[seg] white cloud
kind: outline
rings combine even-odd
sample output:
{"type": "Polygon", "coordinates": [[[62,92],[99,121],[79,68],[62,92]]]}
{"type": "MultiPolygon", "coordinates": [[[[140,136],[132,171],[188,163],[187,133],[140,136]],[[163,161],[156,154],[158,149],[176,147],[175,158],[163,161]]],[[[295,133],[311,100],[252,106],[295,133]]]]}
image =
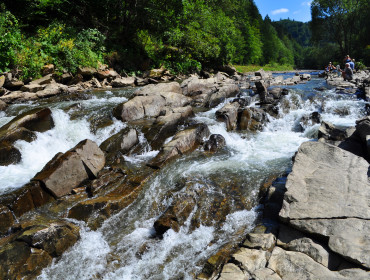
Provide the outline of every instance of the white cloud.
{"type": "Polygon", "coordinates": [[[305,1],[300,4],[303,6],[311,6],[312,0],[310,1],[305,1]]]}
{"type": "Polygon", "coordinates": [[[280,8],[282,9],[278,9],[271,12],[272,15],[280,14],[281,13],[285,13],[289,12],[289,10],[285,8],[280,8]]]}
{"type": "Polygon", "coordinates": [[[295,15],[301,13],[301,10],[296,10],[298,11],[294,11],[293,14],[295,15]]]}

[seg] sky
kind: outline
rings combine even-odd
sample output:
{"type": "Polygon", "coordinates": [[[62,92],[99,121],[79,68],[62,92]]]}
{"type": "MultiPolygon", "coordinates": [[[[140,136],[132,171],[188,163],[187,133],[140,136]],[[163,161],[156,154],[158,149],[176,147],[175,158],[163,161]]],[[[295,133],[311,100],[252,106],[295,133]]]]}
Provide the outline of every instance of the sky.
{"type": "Polygon", "coordinates": [[[254,0],[254,1],[258,8],[260,13],[264,19],[267,14],[271,19],[271,20],[276,21],[282,19],[287,19],[288,17],[297,21],[307,22],[311,20],[311,15],[310,8],[311,0],[254,0]]]}

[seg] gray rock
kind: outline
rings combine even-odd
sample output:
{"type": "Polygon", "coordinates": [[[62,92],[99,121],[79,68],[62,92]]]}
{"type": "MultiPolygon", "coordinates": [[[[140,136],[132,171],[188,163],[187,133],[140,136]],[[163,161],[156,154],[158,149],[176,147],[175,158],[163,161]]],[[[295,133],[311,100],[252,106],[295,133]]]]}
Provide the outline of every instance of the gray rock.
{"type": "Polygon", "coordinates": [[[164,98],[158,95],[154,95],[152,96],[137,96],[125,103],[120,104],[114,109],[113,114],[115,117],[123,121],[129,121],[138,120],[147,117],[156,117],[160,115],[166,104],[166,102],[164,98]]]}
{"type": "Polygon", "coordinates": [[[248,274],[242,271],[239,267],[232,263],[227,263],[223,268],[219,278],[217,279],[220,280],[247,280],[250,278],[248,274]]]}
{"type": "Polygon", "coordinates": [[[179,156],[196,148],[200,145],[204,138],[208,137],[210,133],[208,128],[205,124],[200,124],[193,128],[191,128],[178,132],[169,143],[165,144],[161,149],[157,156],[152,160],[147,165],[153,168],[159,168],[172,159],[177,156],[179,156]]]}
{"type": "Polygon", "coordinates": [[[36,92],[44,89],[45,87],[44,85],[34,84],[28,84],[30,85],[25,85],[19,90],[26,92],[36,92]]]}
{"type": "Polygon", "coordinates": [[[44,65],[41,70],[42,76],[45,76],[49,74],[53,74],[55,69],[55,66],[52,64],[47,64],[49,65],[44,65]]]}
{"type": "Polygon", "coordinates": [[[315,218],[329,218],[356,217],[366,219],[370,217],[370,210],[368,206],[369,194],[370,189],[367,174],[369,164],[362,158],[334,146],[318,142],[306,142],[301,145],[295,158],[292,172],[288,177],[286,186],[287,190],[284,199],[283,207],[280,213],[280,217],[285,220],[315,218]]]}
{"type": "Polygon", "coordinates": [[[171,82],[169,83],[165,83],[153,84],[147,85],[135,91],[134,94],[138,96],[143,96],[156,95],[164,93],[172,92],[173,93],[182,94],[182,91],[179,83],[175,82],[171,82]]]}
{"type": "Polygon", "coordinates": [[[50,83],[42,90],[37,92],[37,97],[40,98],[45,98],[68,92],[69,91],[68,86],[62,84],[54,83],[50,83]]]}
{"type": "Polygon", "coordinates": [[[238,129],[243,130],[255,131],[260,130],[264,127],[263,126],[268,120],[266,113],[261,109],[259,108],[249,107],[242,110],[238,118],[238,129]]]}
{"type": "Polygon", "coordinates": [[[105,166],[105,159],[104,154],[94,142],[90,140],[85,140],[80,142],[77,146],[68,151],[64,154],[59,153],[50,161],[44,167],[33,179],[34,180],[42,182],[47,189],[56,197],[60,197],[68,194],[86,179],[93,179],[97,177],[97,173],[105,166]]]}
{"type": "Polygon", "coordinates": [[[48,108],[36,108],[38,109],[33,109],[22,114],[16,117],[6,124],[0,128],[0,141],[15,142],[17,139],[11,135],[26,135],[18,130],[21,128],[24,128],[30,131],[44,132],[54,127],[54,123],[53,119],[51,115],[51,110],[48,108]]]}
{"type": "Polygon", "coordinates": [[[52,83],[54,80],[53,81],[53,76],[54,75],[50,74],[48,75],[47,75],[39,79],[31,81],[30,84],[31,85],[36,85],[36,84],[40,85],[44,85],[52,83]]]}
{"type": "Polygon", "coordinates": [[[263,268],[266,266],[270,253],[266,251],[244,248],[240,248],[237,252],[232,255],[233,262],[235,263],[235,262],[239,264],[243,269],[249,273],[253,273],[255,270],[263,268]]]}
{"type": "Polygon", "coordinates": [[[298,228],[306,232],[320,235],[330,239],[328,244],[330,249],[350,261],[368,268],[370,267],[370,237],[367,235],[370,230],[370,221],[361,219],[351,218],[342,219],[339,218],[335,219],[320,219],[298,220],[292,220],[291,223],[294,227],[298,228]]]}
{"type": "Polygon", "coordinates": [[[300,74],[300,79],[303,80],[307,80],[307,81],[311,80],[311,75],[309,74],[300,74]]]}
{"type": "Polygon", "coordinates": [[[366,141],[366,138],[369,134],[370,136],[370,116],[368,116],[364,118],[356,121],[356,128],[355,135],[360,138],[363,143],[367,142],[366,141]]]}
{"type": "Polygon", "coordinates": [[[113,88],[114,87],[122,87],[135,86],[135,77],[125,77],[123,78],[117,78],[113,80],[111,84],[113,88]]]}
{"type": "Polygon", "coordinates": [[[190,97],[196,96],[202,94],[207,94],[207,95],[216,90],[217,84],[217,78],[200,79],[194,76],[189,78],[182,82],[181,86],[183,94],[186,96],[192,96],[190,97]]]}
{"type": "Polygon", "coordinates": [[[173,109],[167,110],[166,115],[157,117],[155,123],[161,125],[171,125],[179,122],[180,119],[184,119],[188,117],[195,115],[191,106],[187,106],[185,107],[178,107],[173,109]]]}
{"type": "Polygon", "coordinates": [[[308,256],[302,253],[298,252],[294,252],[286,251],[278,247],[275,247],[269,260],[268,267],[274,271],[283,279],[291,280],[302,279],[310,279],[315,280],[320,279],[324,280],[331,279],[346,279],[342,277],[336,272],[331,271],[327,268],[316,262],[308,256]]]}
{"type": "Polygon", "coordinates": [[[306,142],[301,145],[296,156],[292,172],[288,177],[283,205],[279,215],[281,219],[288,222],[301,231],[323,236],[329,239],[329,246],[331,250],[341,255],[352,262],[360,264],[366,267],[370,267],[370,240],[367,234],[370,229],[369,221],[370,211],[368,202],[370,198],[370,191],[367,173],[370,165],[364,159],[334,146],[318,142],[306,142]]]}
{"type": "Polygon", "coordinates": [[[263,268],[255,271],[251,274],[252,278],[256,280],[281,280],[281,279],[277,273],[272,270],[268,268],[263,268]]]}
{"type": "Polygon", "coordinates": [[[11,103],[15,101],[22,101],[20,102],[34,100],[38,99],[37,93],[26,92],[18,91],[14,91],[10,93],[2,96],[1,95],[0,100],[5,102],[7,103],[11,103]]]}
{"type": "Polygon", "coordinates": [[[235,130],[237,126],[237,124],[238,110],[240,106],[238,102],[234,102],[232,103],[226,104],[225,106],[218,110],[215,113],[217,120],[221,121],[225,123],[228,131],[235,130]]]}
{"type": "Polygon", "coordinates": [[[276,237],[271,233],[266,234],[254,233],[249,233],[247,236],[246,240],[244,241],[243,246],[246,247],[253,249],[260,249],[266,251],[272,251],[275,245],[276,241],[276,237]]]}
{"type": "Polygon", "coordinates": [[[347,137],[347,135],[345,131],[341,129],[336,128],[332,123],[323,121],[321,124],[321,125],[318,132],[318,138],[323,138],[327,140],[340,141],[342,141],[346,139],[347,137]]]}
{"type": "Polygon", "coordinates": [[[110,154],[114,155],[119,154],[124,154],[128,152],[131,148],[139,142],[137,131],[135,129],[125,128],[120,132],[112,136],[106,140],[100,145],[100,149],[104,151],[106,154],[110,154]]]}
{"type": "Polygon", "coordinates": [[[98,79],[102,80],[107,79],[112,79],[112,78],[114,79],[118,77],[119,77],[119,75],[116,71],[112,70],[100,70],[94,75],[96,75],[98,79]]]}

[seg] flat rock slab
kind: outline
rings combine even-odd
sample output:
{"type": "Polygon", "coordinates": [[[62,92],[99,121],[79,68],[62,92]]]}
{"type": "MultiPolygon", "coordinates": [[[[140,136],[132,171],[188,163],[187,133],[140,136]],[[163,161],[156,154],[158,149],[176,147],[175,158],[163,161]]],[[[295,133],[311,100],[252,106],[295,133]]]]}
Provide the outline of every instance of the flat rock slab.
{"type": "Polygon", "coordinates": [[[370,210],[369,206],[370,198],[370,185],[367,174],[369,166],[366,160],[351,153],[331,145],[319,142],[306,142],[301,145],[296,156],[292,172],[288,177],[282,210],[280,212],[280,217],[285,220],[319,218],[330,218],[355,217],[365,219],[370,219],[370,210]]]}
{"type": "Polygon", "coordinates": [[[366,160],[351,153],[331,145],[319,142],[306,142],[301,145],[296,156],[292,171],[288,178],[286,186],[287,190],[284,196],[283,206],[280,212],[280,218],[299,230],[324,237],[329,239],[329,245],[330,249],[351,261],[370,269],[370,238],[368,234],[370,230],[370,186],[367,174],[369,165],[366,160]]]}

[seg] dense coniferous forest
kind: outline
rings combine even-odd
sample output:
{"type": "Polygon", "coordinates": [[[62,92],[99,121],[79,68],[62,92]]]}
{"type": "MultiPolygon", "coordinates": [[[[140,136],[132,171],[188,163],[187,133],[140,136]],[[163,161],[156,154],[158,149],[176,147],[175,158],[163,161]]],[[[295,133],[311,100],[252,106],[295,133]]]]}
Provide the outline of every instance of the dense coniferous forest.
{"type": "Polygon", "coordinates": [[[370,65],[370,5],[368,0],[356,0],[334,1],[316,0],[312,2],[312,22],[304,23],[288,20],[273,22],[267,17],[262,18],[253,0],[171,0],[167,1],[149,0],[110,0],[104,1],[70,0],[5,0],[0,6],[0,72],[15,69],[21,72],[24,79],[38,76],[42,65],[53,63],[59,71],[76,71],[78,66],[92,66],[97,67],[99,63],[105,63],[119,71],[137,73],[151,68],[163,66],[175,73],[185,73],[205,69],[216,68],[221,65],[227,64],[246,65],[250,64],[265,65],[285,65],[292,68],[322,68],[329,61],[339,61],[348,52],[364,64],[370,65]]]}

